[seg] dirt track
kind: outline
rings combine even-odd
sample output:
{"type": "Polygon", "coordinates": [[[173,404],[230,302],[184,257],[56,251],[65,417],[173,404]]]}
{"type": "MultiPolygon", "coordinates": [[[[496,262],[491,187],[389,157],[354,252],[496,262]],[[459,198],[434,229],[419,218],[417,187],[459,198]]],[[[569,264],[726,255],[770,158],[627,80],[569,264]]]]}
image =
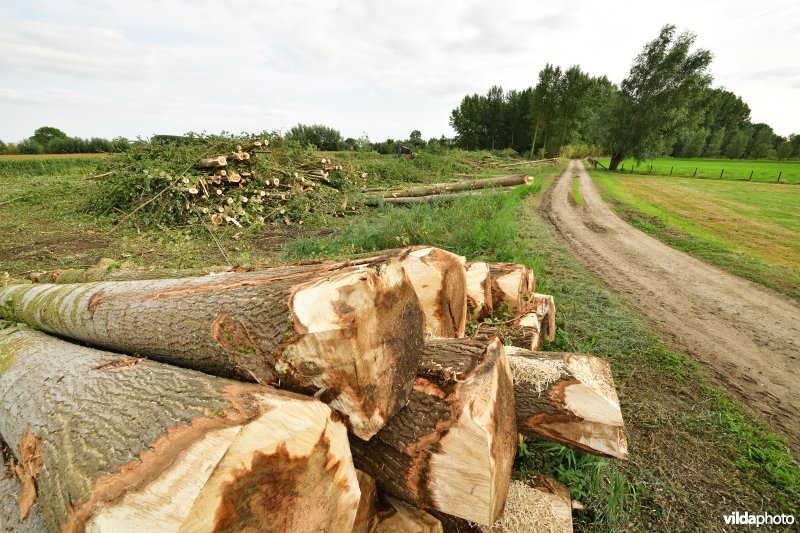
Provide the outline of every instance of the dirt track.
{"type": "Polygon", "coordinates": [[[707,367],[748,405],[763,415],[776,431],[787,436],[796,449],[800,449],[800,308],[792,301],[767,289],[691,257],[664,244],[629,225],[612,212],[600,197],[594,184],[580,162],[572,162],[546,194],[541,208],[576,256],[612,289],[648,318],[669,344],[684,351],[707,367]],[[584,206],[578,206],[569,201],[572,177],[577,169],[584,206]]]}

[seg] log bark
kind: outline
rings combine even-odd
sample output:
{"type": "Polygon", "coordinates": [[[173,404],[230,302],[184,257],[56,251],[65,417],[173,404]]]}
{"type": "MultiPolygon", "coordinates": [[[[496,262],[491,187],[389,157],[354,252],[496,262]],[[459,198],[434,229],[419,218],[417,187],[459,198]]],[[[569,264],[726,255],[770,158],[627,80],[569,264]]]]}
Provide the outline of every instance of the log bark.
{"type": "Polygon", "coordinates": [[[535,291],[535,277],[533,271],[523,265],[510,263],[489,263],[492,282],[492,297],[494,309],[498,309],[500,305],[505,304],[512,315],[522,315],[532,306],[533,295],[535,291]]]}
{"type": "MultiPolygon", "coordinates": [[[[478,195],[486,192],[486,188],[481,190],[445,193],[423,196],[397,197],[397,198],[388,197],[380,198],[371,198],[366,201],[365,205],[374,207],[378,207],[384,205],[406,205],[430,203],[444,201],[452,201],[459,198],[478,195]]],[[[500,187],[489,189],[498,192],[509,192],[518,186],[507,186],[500,188],[500,187]]]]}
{"type": "Polygon", "coordinates": [[[350,439],[355,465],[374,477],[382,491],[423,509],[433,509],[482,524],[492,524],[502,512],[517,444],[512,381],[503,346],[497,338],[470,338],[466,339],[432,339],[427,343],[409,403],[377,434],[368,442],[350,439]]]}
{"type": "Polygon", "coordinates": [[[513,372],[517,425],[518,431],[527,437],[549,439],[593,454],[624,459],[628,458],[627,442],[624,433],[624,423],[612,375],[607,361],[600,358],[583,354],[546,352],[533,352],[518,348],[506,347],[509,363],[513,372]]]}
{"type": "Polygon", "coordinates": [[[404,190],[388,191],[384,193],[384,198],[419,197],[463,191],[483,189],[493,187],[502,187],[529,184],[533,182],[533,177],[526,175],[510,175],[508,176],[501,176],[492,178],[468,180],[457,182],[437,184],[433,185],[413,188],[404,190]]]}
{"type": "Polygon", "coordinates": [[[191,277],[222,273],[247,272],[248,268],[239,268],[224,266],[211,266],[203,268],[179,269],[160,269],[126,268],[111,269],[99,266],[81,269],[57,269],[52,271],[32,273],[27,277],[35,283],[57,283],[61,284],[74,283],[81,283],[97,281],[125,281],[163,279],[171,279],[191,277]]]}
{"type": "Polygon", "coordinates": [[[535,313],[540,323],[540,332],[542,338],[552,342],[555,338],[556,330],[556,309],[553,296],[544,294],[534,293],[534,307],[535,313]]]}
{"type": "Polygon", "coordinates": [[[378,523],[378,495],[376,482],[372,477],[360,470],[356,470],[356,475],[360,491],[360,499],[353,526],[352,533],[373,533],[378,523]]]}
{"type": "Polygon", "coordinates": [[[119,281],[59,285],[51,284],[13,285],[0,290],[0,301],[7,303],[18,320],[59,335],[123,353],[135,354],[210,373],[268,384],[316,396],[346,417],[353,432],[361,438],[370,438],[408,400],[422,348],[423,318],[417,297],[401,266],[402,256],[382,258],[356,266],[342,267],[342,263],[316,263],[245,273],[232,273],[171,280],[119,281]]]}
{"type": "Polygon", "coordinates": [[[492,287],[490,270],[486,262],[471,262],[466,264],[466,278],[467,306],[468,314],[471,318],[479,321],[489,317],[493,313],[492,298],[492,287]]]}
{"type": "Polygon", "coordinates": [[[412,506],[402,501],[388,496],[384,496],[387,503],[387,508],[381,510],[379,514],[380,518],[374,533],[443,533],[442,523],[430,514],[418,508],[412,506]]]}
{"type": "Polygon", "coordinates": [[[227,160],[225,156],[217,156],[219,157],[205,158],[200,160],[197,165],[200,168],[212,168],[212,169],[225,167],[227,164],[227,160]]]}
{"type": "Polygon", "coordinates": [[[464,336],[467,322],[467,284],[464,258],[441,249],[423,246],[409,248],[401,263],[416,293],[425,317],[425,330],[428,335],[451,338],[464,336]]]}
{"type": "Polygon", "coordinates": [[[509,164],[501,165],[502,168],[509,168],[517,166],[529,166],[550,165],[554,165],[558,163],[558,158],[552,158],[548,159],[536,160],[516,162],[509,164]]]}
{"type": "Polygon", "coordinates": [[[233,531],[273,529],[279,531],[349,530],[353,525],[360,494],[348,447],[346,428],[337,415],[319,401],[277,389],[233,381],[147,360],[117,355],[72,344],[36,331],[8,327],[0,332],[0,409],[0,433],[13,451],[22,486],[31,488],[19,502],[23,511],[36,502],[48,529],[68,531],[233,531]]]}

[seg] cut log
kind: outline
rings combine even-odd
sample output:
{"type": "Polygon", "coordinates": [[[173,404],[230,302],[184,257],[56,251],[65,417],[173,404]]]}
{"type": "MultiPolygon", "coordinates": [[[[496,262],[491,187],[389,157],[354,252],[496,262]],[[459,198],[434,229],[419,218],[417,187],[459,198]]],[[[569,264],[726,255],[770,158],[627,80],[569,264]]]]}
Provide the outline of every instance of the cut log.
{"type": "Polygon", "coordinates": [[[414,196],[393,198],[391,197],[369,198],[365,201],[365,205],[375,207],[379,207],[383,205],[408,205],[450,201],[456,200],[460,198],[479,195],[489,192],[509,192],[518,186],[508,186],[506,187],[500,187],[489,189],[483,189],[472,191],[465,191],[449,193],[444,193],[425,196],[414,196]]]}
{"type": "Polygon", "coordinates": [[[345,416],[356,436],[369,439],[408,400],[422,348],[424,323],[417,296],[400,263],[403,254],[341,269],[342,263],[316,263],[245,273],[229,273],[181,279],[82,283],[13,285],[0,290],[0,300],[9,304],[16,319],[57,334],[123,353],[135,354],[226,377],[235,377],[315,395],[345,416]]]}
{"type": "Polygon", "coordinates": [[[124,281],[185,278],[219,273],[246,272],[248,268],[242,268],[223,266],[211,266],[203,268],[185,269],[160,269],[126,268],[111,269],[99,266],[82,269],[57,269],[52,271],[32,273],[28,278],[35,283],[57,283],[61,284],[100,281],[124,281]]]}
{"type": "Polygon", "coordinates": [[[527,437],[549,439],[593,454],[628,459],[627,442],[624,433],[624,424],[619,402],[608,362],[598,357],[572,353],[535,352],[513,347],[506,347],[509,363],[513,372],[517,423],[518,431],[527,437]]]}
{"type": "Polygon", "coordinates": [[[385,198],[418,197],[489,188],[494,187],[503,187],[529,184],[533,182],[533,177],[526,175],[511,175],[507,176],[501,176],[492,178],[467,180],[458,182],[445,183],[402,190],[389,191],[383,194],[385,198]]]}
{"type": "Polygon", "coordinates": [[[534,307],[536,315],[540,323],[540,331],[543,338],[551,342],[555,339],[556,329],[556,310],[553,296],[544,294],[534,293],[534,307]]]}
{"type": "Polygon", "coordinates": [[[23,514],[36,502],[49,531],[221,531],[263,530],[267,526],[280,531],[350,531],[361,496],[348,447],[346,427],[328,407],[313,399],[268,387],[237,382],[147,360],[122,356],[72,344],[36,331],[8,327],[0,332],[0,401],[0,433],[12,450],[23,489],[19,504],[23,514]]]}
{"type": "Polygon", "coordinates": [[[508,164],[499,165],[504,168],[508,168],[518,166],[529,166],[552,165],[556,164],[559,160],[556,158],[549,159],[537,160],[525,161],[521,161],[508,164]]]}
{"type": "Polygon", "coordinates": [[[512,315],[522,315],[533,305],[533,296],[535,289],[535,277],[533,271],[523,265],[510,263],[489,263],[491,275],[493,308],[498,311],[500,305],[505,304],[512,315]]]}
{"type": "Polygon", "coordinates": [[[0,531],[4,532],[25,533],[43,533],[47,531],[41,516],[38,505],[31,506],[28,510],[26,516],[23,516],[19,505],[19,500],[22,493],[22,487],[15,473],[7,466],[5,461],[13,462],[13,453],[0,438],[0,451],[3,455],[0,461],[0,531]]]}
{"type": "Polygon", "coordinates": [[[491,316],[493,310],[492,303],[492,287],[490,270],[486,262],[471,262],[466,264],[466,273],[467,307],[469,316],[473,319],[480,321],[491,316]]]}
{"type": "Polygon", "coordinates": [[[351,439],[351,447],[357,467],[374,477],[382,491],[424,509],[433,509],[482,524],[492,524],[502,512],[517,444],[512,380],[503,347],[498,339],[469,338],[465,339],[433,339],[427,343],[414,388],[407,406],[391,419],[387,425],[368,442],[351,439]]]}
{"type": "Polygon", "coordinates": [[[205,158],[200,160],[197,165],[200,168],[221,168],[227,166],[227,160],[225,156],[217,156],[219,157],[205,158]]]}
{"type": "Polygon", "coordinates": [[[360,470],[356,470],[356,476],[358,481],[360,492],[360,500],[352,529],[352,533],[373,533],[378,522],[378,499],[377,486],[375,481],[372,477],[360,470]]]}
{"type": "Polygon", "coordinates": [[[401,262],[403,267],[419,299],[425,318],[425,330],[428,335],[447,338],[463,337],[466,329],[467,301],[465,259],[442,249],[423,246],[411,247],[401,262]]]}
{"type": "Polygon", "coordinates": [[[504,324],[493,324],[489,322],[479,323],[474,331],[474,335],[495,335],[501,337],[505,344],[534,351],[541,349],[543,337],[540,332],[540,323],[537,314],[533,312],[529,312],[504,324]]]}
{"type": "Polygon", "coordinates": [[[380,519],[374,533],[443,533],[442,523],[430,514],[418,508],[412,506],[402,501],[389,496],[385,496],[388,508],[382,509],[379,515],[380,519]]]}

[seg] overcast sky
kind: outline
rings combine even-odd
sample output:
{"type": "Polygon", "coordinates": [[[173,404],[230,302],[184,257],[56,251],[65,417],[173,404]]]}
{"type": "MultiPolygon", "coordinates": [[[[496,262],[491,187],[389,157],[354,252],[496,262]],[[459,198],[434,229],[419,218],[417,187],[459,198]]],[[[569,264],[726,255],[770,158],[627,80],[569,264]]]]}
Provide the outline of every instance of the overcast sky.
{"type": "Polygon", "coordinates": [[[407,136],[415,128],[426,138],[451,134],[448,115],[466,93],[485,92],[493,83],[519,90],[534,84],[539,70],[547,61],[565,67],[577,63],[594,76],[604,74],[617,83],[625,77],[635,56],[666,22],[697,33],[697,45],[712,50],[714,84],[736,92],[751,106],[753,122],[769,122],[779,134],[800,133],[800,9],[796,1],[675,1],[668,2],[580,1],[541,2],[511,1],[395,1],[112,0],[2,0],[0,7],[0,139],[14,142],[30,135],[37,126],[52,125],[78,137],[149,136],[155,133],[285,130],[298,123],[322,123],[339,129],[345,137],[368,134],[373,141],[407,136]]]}

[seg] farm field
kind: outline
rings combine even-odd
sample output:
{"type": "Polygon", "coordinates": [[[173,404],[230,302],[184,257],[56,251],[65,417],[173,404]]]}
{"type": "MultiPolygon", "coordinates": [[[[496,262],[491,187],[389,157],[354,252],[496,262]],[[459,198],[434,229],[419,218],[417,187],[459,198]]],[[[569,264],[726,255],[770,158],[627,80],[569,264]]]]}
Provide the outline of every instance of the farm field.
{"type": "MultiPolygon", "coordinates": [[[[648,171],[651,165],[653,175],[670,175],[680,177],[693,177],[705,179],[720,179],[720,174],[724,171],[721,180],[745,181],[749,179],[752,171],[752,182],[776,183],[779,175],[781,183],[800,184],[800,161],[744,160],[714,159],[697,158],[691,159],[669,158],[659,158],[636,165],[634,160],[626,160],[620,166],[622,170],[627,173],[642,174],[648,171]]],[[[601,159],[600,162],[607,167],[609,163],[609,159],[601,159]]]]}
{"type": "Polygon", "coordinates": [[[800,196],[795,188],[772,184],[717,181],[643,175],[612,174],[604,171],[593,171],[592,175],[605,200],[611,204],[617,213],[636,227],[676,248],[736,274],[800,299],[800,196]]]}

